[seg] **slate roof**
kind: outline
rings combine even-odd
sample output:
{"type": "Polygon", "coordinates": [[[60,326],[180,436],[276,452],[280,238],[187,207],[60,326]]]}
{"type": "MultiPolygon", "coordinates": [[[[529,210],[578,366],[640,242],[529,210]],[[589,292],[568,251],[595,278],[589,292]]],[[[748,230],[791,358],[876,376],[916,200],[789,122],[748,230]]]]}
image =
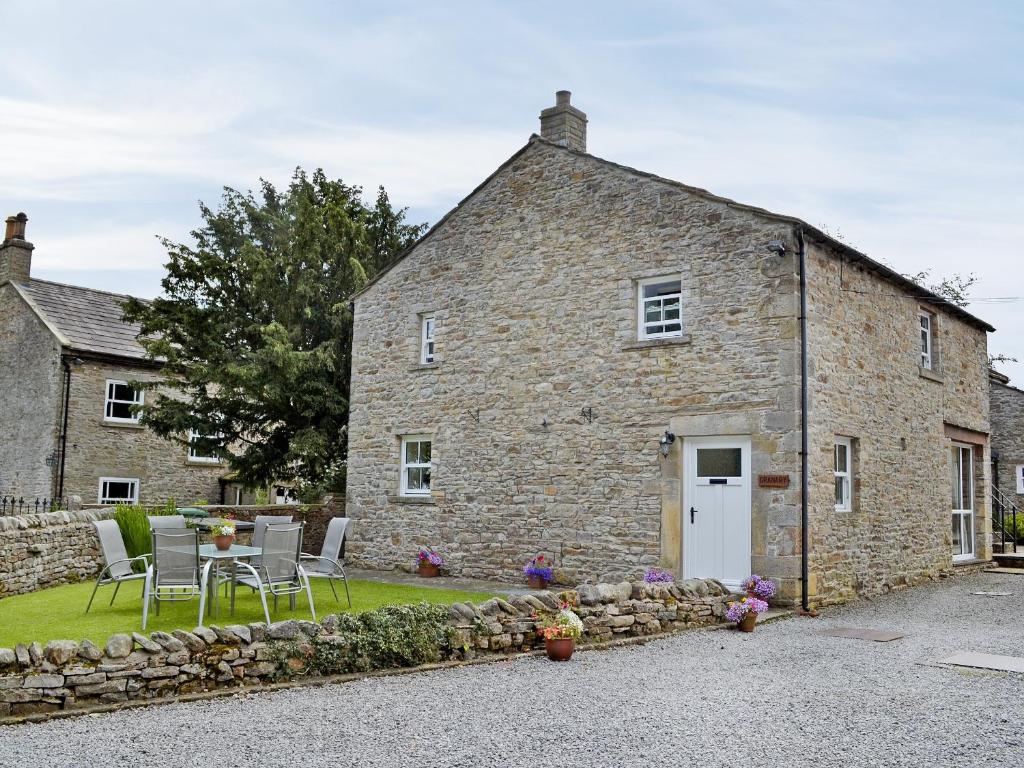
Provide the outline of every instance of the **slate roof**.
{"type": "Polygon", "coordinates": [[[73,351],[145,360],[145,352],[136,339],[140,329],[138,324],[122,321],[122,303],[130,296],[31,278],[25,283],[11,283],[57,337],[62,345],[73,351]]]}

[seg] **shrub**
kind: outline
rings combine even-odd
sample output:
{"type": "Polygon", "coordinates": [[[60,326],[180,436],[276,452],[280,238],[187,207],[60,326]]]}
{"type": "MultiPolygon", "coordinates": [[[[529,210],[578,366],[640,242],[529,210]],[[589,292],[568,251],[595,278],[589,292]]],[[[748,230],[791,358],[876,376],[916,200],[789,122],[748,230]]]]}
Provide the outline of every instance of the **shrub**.
{"type": "MultiPolygon", "coordinates": [[[[176,514],[176,507],[173,499],[169,499],[164,506],[148,510],[144,507],[124,504],[117,504],[114,518],[120,529],[129,558],[136,557],[143,554],[152,554],[152,540],[148,516],[153,515],[167,515],[176,514]]],[[[135,570],[142,570],[141,563],[134,563],[135,570]]]]}

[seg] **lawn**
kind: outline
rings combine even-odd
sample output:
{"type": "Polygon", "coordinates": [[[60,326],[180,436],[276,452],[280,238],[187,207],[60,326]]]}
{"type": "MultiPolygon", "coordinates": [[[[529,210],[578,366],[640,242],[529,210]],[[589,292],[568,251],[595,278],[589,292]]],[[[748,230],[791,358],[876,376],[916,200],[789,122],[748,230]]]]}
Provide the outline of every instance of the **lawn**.
{"type": "MultiPolygon", "coordinates": [[[[0,600],[0,647],[13,647],[16,643],[45,642],[55,639],[90,640],[101,647],[110,635],[121,632],[141,631],[142,585],[141,581],[123,584],[113,606],[109,605],[114,586],[101,587],[89,613],[84,613],[94,582],[56,587],[0,600]]],[[[367,581],[350,580],[353,613],[369,610],[385,605],[423,602],[443,604],[465,601],[481,602],[492,596],[483,593],[367,581]]],[[[238,589],[236,597],[236,609],[233,617],[229,611],[229,601],[220,593],[220,613],[216,618],[207,614],[204,623],[221,625],[265,622],[259,598],[248,589],[238,589]]],[[[159,617],[151,608],[147,632],[156,630],[191,629],[197,624],[199,602],[195,600],[162,604],[159,617]]],[[[337,585],[341,603],[336,602],[327,583],[315,579],[312,584],[317,617],[348,611],[342,584],[337,585]]],[[[272,621],[311,618],[304,595],[299,595],[294,612],[289,610],[287,597],[280,599],[278,611],[274,610],[272,598],[267,598],[272,621]]]]}

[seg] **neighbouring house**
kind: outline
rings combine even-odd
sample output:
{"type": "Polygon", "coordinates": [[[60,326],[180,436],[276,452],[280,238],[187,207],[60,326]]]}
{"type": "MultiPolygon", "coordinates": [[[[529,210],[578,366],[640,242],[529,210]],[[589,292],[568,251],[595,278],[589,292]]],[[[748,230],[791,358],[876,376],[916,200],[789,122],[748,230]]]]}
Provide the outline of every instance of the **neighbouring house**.
{"type": "Polygon", "coordinates": [[[753,571],[779,581],[782,599],[819,605],[903,587],[991,558],[987,335],[990,325],[807,223],[586,154],[586,116],[563,90],[541,116],[541,130],[355,298],[347,511],[356,522],[348,556],[377,569],[406,566],[422,544],[438,549],[455,575],[513,578],[535,552],[551,553],[562,582],[636,575],[646,566],[670,567],[681,577],[715,577],[733,586],[753,571]]]}
{"type": "Polygon", "coordinates": [[[193,448],[163,439],[141,425],[131,406],[142,403],[146,392],[132,388],[131,383],[158,378],[158,364],[148,360],[136,339],[139,327],[122,321],[122,304],[128,296],[36,279],[31,276],[33,244],[25,239],[26,215],[9,216],[0,250],[0,429],[0,494],[30,499],[79,496],[84,504],[130,502],[157,504],[173,498],[182,503],[220,502],[220,478],[225,470],[217,458],[199,455],[193,448]]]}
{"type": "MultiPolygon", "coordinates": [[[[1010,384],[1010,378],[1003,374],[991,369],[990,374],[990,394],[993,484],[997,501],[1001,502],[1007,525],[1006,538],[1001,530],[994,533],[999,544],[1005,539],[1010,545],[1013,534],[1012,518],[1016,510],[1020,530],[1024,532],[1024,391],[1010,384]]],[[[1024,548],[1017,548],[1024,554],[1024,548]]]]}

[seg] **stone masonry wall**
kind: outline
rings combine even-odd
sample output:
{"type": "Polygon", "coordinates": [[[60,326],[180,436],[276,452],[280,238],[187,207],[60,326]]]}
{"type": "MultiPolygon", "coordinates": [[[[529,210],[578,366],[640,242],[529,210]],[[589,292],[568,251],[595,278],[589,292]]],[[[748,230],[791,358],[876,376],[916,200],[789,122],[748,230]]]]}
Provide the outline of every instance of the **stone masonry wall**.
{"type": "MultiPolygon", "coordinates": [[[[752,435],[754,472],[795,472],[799,465],[795,413],[797,382],[795,271],[792,255],[780,258],[766,247],[790,228],[685,189],[536,140],[355,302],[347,513],[355,522],[349,558],[368,567],[396,568],[412,561],[418,546],[434,546],[456,575],[511,579],[537,551],[551,554],[560,583],[636,576],[649,564],[679,569],[681,558],[681,446],[687,435],[752,435]],[[638,342],[636,284],[645,277],[682,276],[684,338],[638,342]],[[400,436],[424,433],[433,436],[433,494],[425,500],[399,498],[400,436]],[[419,365],[420,318],[428,313],[436,318],[436,363],[419,365]],[[658,440],[671,427],[679,437],[667,461],[659,455],[658,440]]],[[[799,488],[770,491],[753,488],[753,563],[764,575],[780,577],[784,593],[793,594],[793,529],[799,488]]]]}
{"type": "Polygon", "coordinates": [[[1016,475],[1019,466],[1024,466],[1024,391],[1008,384],[990,381],[990,394],[992,434],[992,450],[999,453],[999,488],[1006,497],[1014,502],[1020,511],[1024,513],[1024,496],[1017,491],[1016,475]]]}
{"type": "Polygon", "coordinates": [[[180,506],[219,501],[219,479],[226,471],[222,465],[190,462],[186,446],[161,438],[141,425],[111,423],[104,420],[106,379],[147,381],[155,378],[155,374],[146,368],[87,360],[73,369],[69,412],[68,443],[65,476],[65,495],[79,495],[86,504],[98,502],[100,477],[138,478],[139,482],[139,503],[144,504],[162,504],[172,497],[180,506]]]}
{"type": "Polygon", "coordinates": [[[8,283],[0,286],[0,411],[0,494],[29,498],[50,498],[53,494],[53,470],[45,461],[56,449],[63,373],[60,362],[60,345],[55,337],[8,283]]]}
{"type": "MultiPolygon", "coordinates": [[[[811,593],[815,602],[838,602],[860,594],[876,594],[940,576],[953,568],[951,549],[951,497],[950,442],[946,425],[970,432],[983,443],[989,431],[986,333],[939,309],[923,303],[851,263],[843,264],[812,243],[808,250],[810,387],[811,391],[811,593]],[[837,435],[854,439],[854,483],[852,512],[836,512],[833,467],[834,440],[837,435]],[[919,308],[936,313],[938,358],[934,373],[919,370],[919,308]]],[[[976,551],[983,560],[990,552],[988,508],[989,447],[981,444],[976,448],[976,551]]]]}
{"type": "MultiPolygon", "coordinates": [[[[102,647],[89,641],[55,640],[43,645],[35,643],[0,649],[0,722],[60,711],[172,698],[179,695],[256,686],[285,679],[314,679],[317,654],[333,654],[348,649],[351,639],[340,616],[330,615],[318,622],[289,620],[268,626],[262,624],[198,627],[193,630],[112,636],[102,647]]],[[[478,606],[462,602],[450,608],[450,635],[437,646],[437,658],[456,660],[530,650],[544,645],[537,633],[538,622],[558,609],[560,602],[568,601],[585,622],[583,645],[619,637],[646,636],[722,622],[728,592],[717,582],[693,580],[676,585],[635,583],[581,585],[578,590],[560,593],[542,592],[488,601],[478,606]]]]}
{"type": "Polygon", "coordinates": [[[75,582],[94,577],[102,566],[102,558],[92,521],[112,517],[113,508],[98,510],[62,511],[20,516],[0,516],[0,599],[64,583],[75,582]]]}

